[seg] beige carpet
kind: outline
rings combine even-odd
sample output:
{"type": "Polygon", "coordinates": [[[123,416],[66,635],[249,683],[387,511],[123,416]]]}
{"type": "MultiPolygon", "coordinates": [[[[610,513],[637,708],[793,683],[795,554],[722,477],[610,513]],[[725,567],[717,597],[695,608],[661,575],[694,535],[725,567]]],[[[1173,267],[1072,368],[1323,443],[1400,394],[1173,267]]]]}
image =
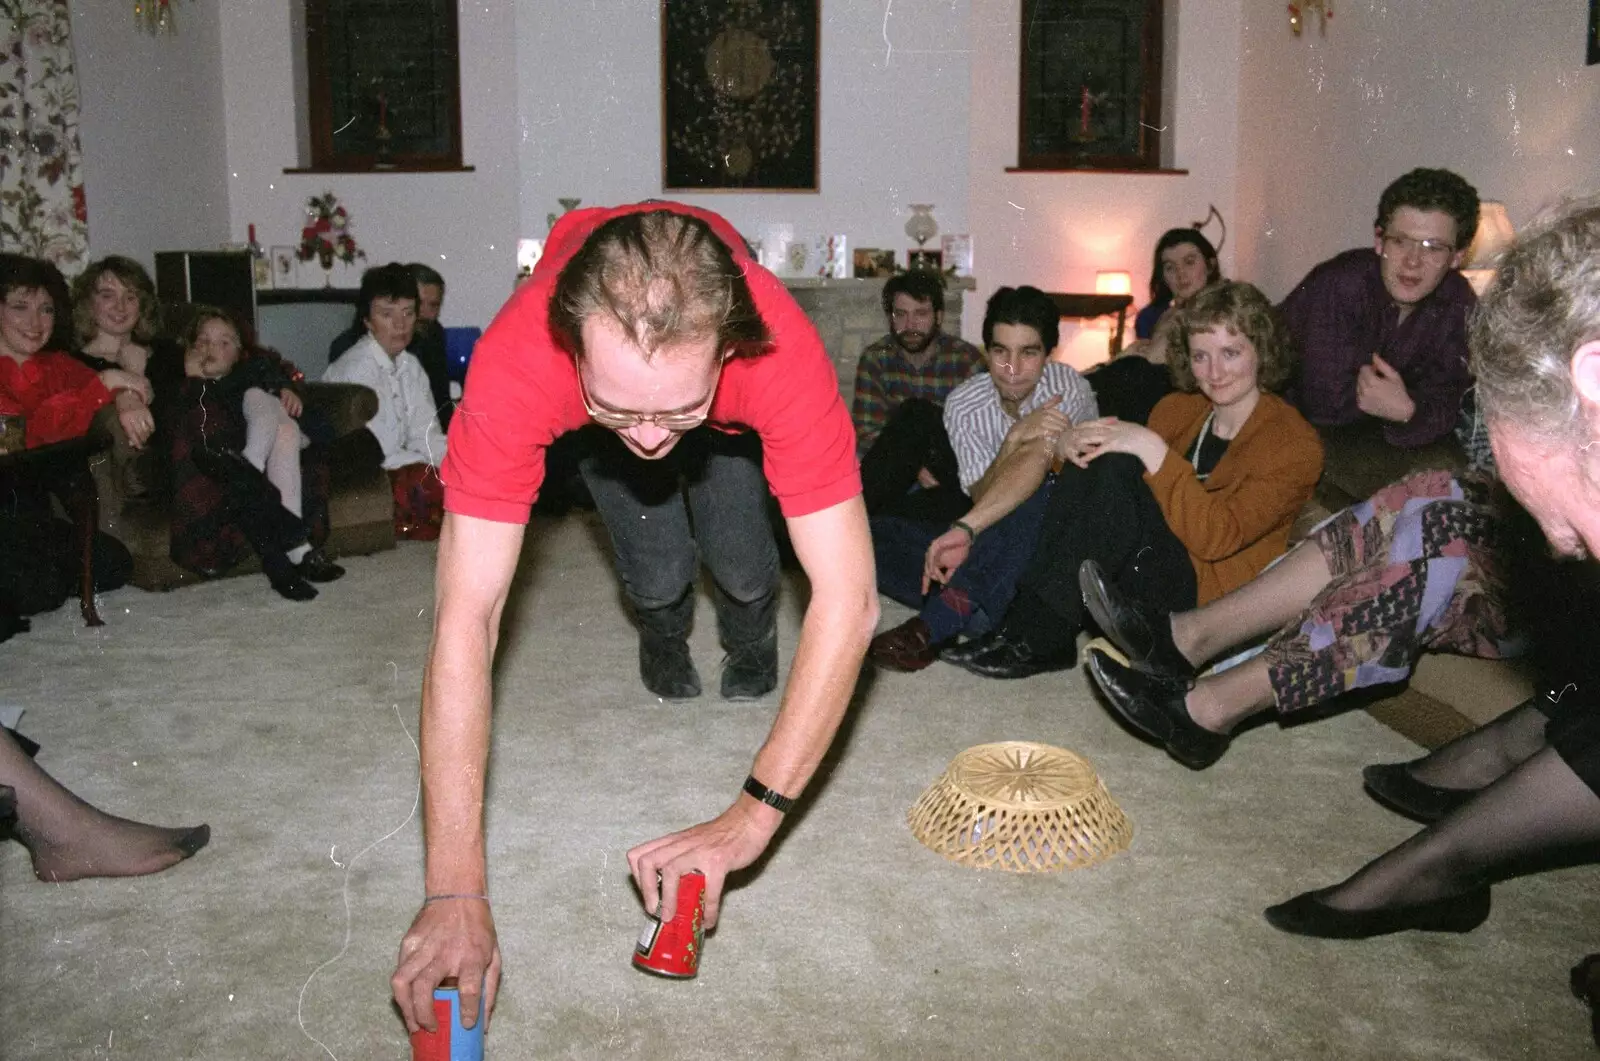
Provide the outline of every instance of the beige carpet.
{"type": "MultiPolygon", "coordinates": [[[[508,972],[489,1042],[490,1058],[917,1058],[1246,1059],[1327,1058],[1591,1058],[1585,1010],[1565,992],[1568,967],[1600,944],[1594,870],[1578,869],[1497,885],[1490,922],[1466,937],[1408,935],[1354,944],[1284,937],[1259,916],[1263,906],[1340,877],[1414,830],[1360,793],[1359,767],[1415,754],[1415,746],[1359,711],[1287,732],[1269,724],[1243,737],[1215,769],[1195,775],[1121,730],[1087,692],[1081,673],[990,684],[943,665],[917,676],[886,675],[865,689],[835,763],[772,859],[731,894],[697,980],[671,983],[636,973],[627,958],[643,919],[622,859],[628,846],[719,812],[737,790],[776,703],[661,705],[636,680],[635,646],[591,522],[573,517],[533,540],[500,663],[490,823],[491,881],[508,972]],[[964,870],[919,847],[903,824],[907,808],[957,751],[979,742],[1014,738],[1057,742],[1089,756],[1136,825],[1133,848],[1102,866],[1066,875],[1022,877],[964,870]]],[[[414,733],[431,594],[431,546],[402,545],[396,552],[349,561],[350,575],[309,605],[281,601],[256,577],[154,595],[124,590],[105,597],[106,628],[88,631],[67,607],[0,649],[0,703],[22,704],[45,766],[86,797],[116,812],[174,824],[209,820],[215,839],[197,858],[160,877],[51,886],[33,882],[20,845],[0,851],[0,1054],[6,1059],[402,1059],[409,1053],[386,996],[394,952],[421,894],[414,733]]],[[[718,658],[708,604],[695,645],[707,686],[715,690],[718,658]]],[[[781,632],[786,657],[793,647],[799,594],[789,592],[781,632]]]]}

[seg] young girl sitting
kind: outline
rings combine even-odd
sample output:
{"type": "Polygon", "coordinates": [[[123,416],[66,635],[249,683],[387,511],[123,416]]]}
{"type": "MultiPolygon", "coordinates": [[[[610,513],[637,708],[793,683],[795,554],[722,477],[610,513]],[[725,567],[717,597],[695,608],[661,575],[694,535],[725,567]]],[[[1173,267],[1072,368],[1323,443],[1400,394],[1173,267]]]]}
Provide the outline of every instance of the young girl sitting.
{"type": "Polygon", "coordinates": [[[305,514],[301,452],[307,443],[295,420],[303,409],[280,365],[264,353],[246,357],[239,330],[225,311],[201,306],[182,336],[185,378],[175,399],[173,452],[175,501],[172,552],[175,562],[206,575],[218,574],[242,558],[244,542],[255,550],[274,589],[291,600],[311,600],[318,594],[310,583],[333,581],[345,572],[312,544],[305,514]]]}

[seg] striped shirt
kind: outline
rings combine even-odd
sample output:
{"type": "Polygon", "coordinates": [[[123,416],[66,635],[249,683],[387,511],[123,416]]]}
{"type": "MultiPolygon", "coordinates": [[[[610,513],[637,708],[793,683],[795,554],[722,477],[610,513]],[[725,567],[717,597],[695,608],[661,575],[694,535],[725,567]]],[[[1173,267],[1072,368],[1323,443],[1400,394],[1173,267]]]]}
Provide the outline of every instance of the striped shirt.
{"type": "MultiPolygon", "coordinates": [[[[945,403],[944,424],[957,459],[961,488],[968,493],[998,455],[1007,434],[1018,421],[1004,411],[999,394],[989,374],[984,373],[969,380],[951,392],[945,403]]],[[[1098,408],[1092,388],[1078,372],[1064,363],[1047,361],[1038,384],[1019,407],[1020,416],[1027,416],[1055,395],[1063,397],[1058,408],[1076,424],[1099,417],[1098,408]]]]}
{"type": "Polygon", "coordinates": [[[977,373],[985,372],[986,364],[981,350],[956,336],[940,332],[930,344],[931,356],[920,368],[909,361],[892,335],[886,335],[863,350],[858,362],[851,413],[856,432],[858,457],[865,455],[897,407],[907,399],[922,399],[942,406],[951,390],[977,373]]]}

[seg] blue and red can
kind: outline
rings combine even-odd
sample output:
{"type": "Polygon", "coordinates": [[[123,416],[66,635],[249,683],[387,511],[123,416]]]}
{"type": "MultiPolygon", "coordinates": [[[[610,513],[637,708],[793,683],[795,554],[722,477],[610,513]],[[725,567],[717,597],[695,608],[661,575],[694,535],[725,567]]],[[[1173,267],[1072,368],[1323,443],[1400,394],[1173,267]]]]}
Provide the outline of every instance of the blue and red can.
{"type": "Polygon", "coordinates": [[[447,978],[433,993],[437,1030],[431,1033],[421,1028],[410,1036],[414,1061],[484,1061],[483,1028],[483,994],[479,994],[477,1019],[472,1029],[463,1028],[461,1018],[461,996],[454,978],[447,978]]]}
{"type": "Polygon", "coordinates": [[[645,971],[670,978],[691,978],[696,975],[703,945],[705,876],[700,871],[690,871],[679,877],[676,912],[665,921],[659,916],[666,911],[658,907],[657,916],[647,916],[647,922],[636,945],[632,964],[645,971]]]}

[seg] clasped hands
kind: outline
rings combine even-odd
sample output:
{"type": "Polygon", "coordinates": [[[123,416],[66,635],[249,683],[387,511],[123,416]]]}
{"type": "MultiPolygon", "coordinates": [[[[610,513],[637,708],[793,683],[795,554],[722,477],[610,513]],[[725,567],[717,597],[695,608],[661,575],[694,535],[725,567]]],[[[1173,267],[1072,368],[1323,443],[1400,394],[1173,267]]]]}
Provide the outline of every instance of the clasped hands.
{"type": "Polygon", "coordinates": [[[1157,472],[1167,453],[1167,442],[1154,432],[1139,424],[1108,417],[1073,425],[1057,439],[1054,452],[1057,460],[1083,468],[1096,458],[1107,453],[1125,453],[1138,457],[1149,473],[1157,472]]]}

